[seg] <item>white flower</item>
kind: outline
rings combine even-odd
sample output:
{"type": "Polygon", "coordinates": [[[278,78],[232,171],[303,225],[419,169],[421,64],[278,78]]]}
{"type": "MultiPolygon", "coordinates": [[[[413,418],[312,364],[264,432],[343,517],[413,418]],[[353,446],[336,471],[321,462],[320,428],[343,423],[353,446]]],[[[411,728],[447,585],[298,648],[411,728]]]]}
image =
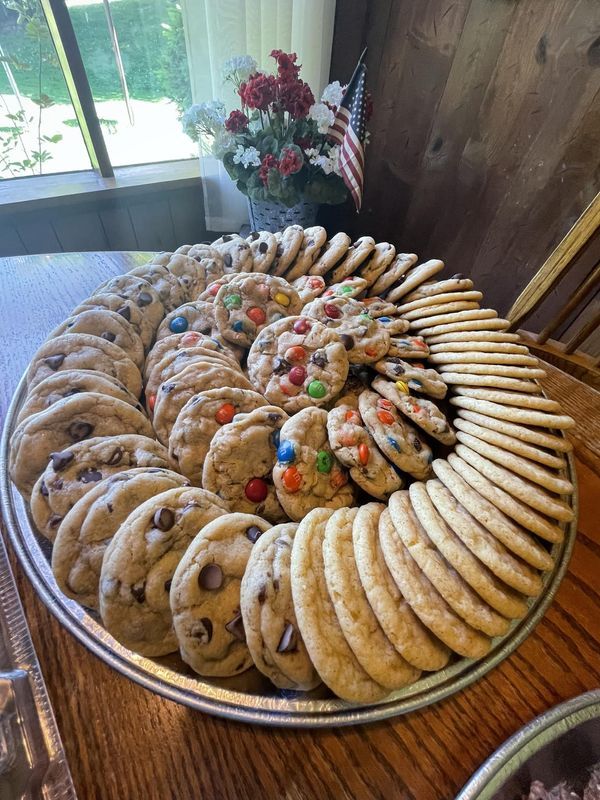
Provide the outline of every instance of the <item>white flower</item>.
{"type": "Polygon", "coordinates": [[[261,162],[259,151],[253,147],[244,148],[241,144],[237,146],[236,152],[233,157],[233,163],[240,164],[245,168],[252,166],[260,166],[261,162]]]}
{"type": "Polygon", "coordinates": [[[321,99],[323,103],[328,103],[335,106],[339,106],[343,98],[344,90],[339,81],[335,81],[326,86],[323,91],[321,99]]]}
{"type": "Polygon", "coordinates": [[[330,174],[334,169],[332,160],[328,157],[324,155],[319,155],[321,156],[316,157],[312,162],[315,166],[320,167],[326,175],[330,174]]]}
{"type": "Polygon", "coordinates": [[[220,160],[223,160],[226,153],[232,151],[236,145],[236,140],[234,135],[224,129],[215,136],[212,147],[212,154],[220,160]]]}
{"type": "Polygon", "coordinates": [[[339,163],[340,147],[339,145],[335,145],[330,147],[328,155],[332,166],[332,170],[336,175],[341,175],[339,163]]]}
{"type": "Polygon", "coordinates": [[[304,152],[309,159],[310,163],[313,163],[313,159],[317,157],[320,153],[319,149],[315,148],[307,148],[304,152]]]}
{"type": "Polygon", "coordinates": [[[323,103],[316,103],[311,106],[309,110],[309,118],[317,122],[318,130],[319,133],[326,133],[329,128],[334,122],[335,116],[332,110],[328,106],[323,103]]]}
{"type": "Polygon", "coordinates": [[[234,57],[225,62],[223,69],[223,77],[225,81],[232,80],[236,85],[248,79],[249,76],[257,71],[257,63],[255,59],[248,55],[234,57]]]}
{"type": "Polygon", "coordinates": [[[199,134],[217,135],[223,129],[226,113],[225,106],[220,100],[214,100],[205,103],[192,105],[182,116],[182,125],[184,132],[197,142],[199,134]]]}

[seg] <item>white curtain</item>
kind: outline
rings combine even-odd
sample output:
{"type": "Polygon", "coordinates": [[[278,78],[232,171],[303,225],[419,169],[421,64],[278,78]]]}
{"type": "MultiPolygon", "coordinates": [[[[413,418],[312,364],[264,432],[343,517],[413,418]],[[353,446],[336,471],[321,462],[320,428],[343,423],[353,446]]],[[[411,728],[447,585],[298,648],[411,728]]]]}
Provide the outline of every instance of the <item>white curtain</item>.
{"type": "MultiPolygon", "coordinates": [[[[317,98],[328,82],[334,22],[335,0],[183,0],[182,5],[193,103],[219,98],[224,101],[228,110],[239,107],[239,99],[230,83],[223,84],[222,69],[225,61],[236,55],[252,55],[263,70],[274,71],[275,62],[268,55],[274,48],[297,53],[302,68],[301,77],[310,85],[317,98]]],[[[208,231],[237,231],[248,219],[247,200],[237,190],[220,162],[210,157],[201,157],[201,172],[203,177],[206,224],[208,231]]]]}

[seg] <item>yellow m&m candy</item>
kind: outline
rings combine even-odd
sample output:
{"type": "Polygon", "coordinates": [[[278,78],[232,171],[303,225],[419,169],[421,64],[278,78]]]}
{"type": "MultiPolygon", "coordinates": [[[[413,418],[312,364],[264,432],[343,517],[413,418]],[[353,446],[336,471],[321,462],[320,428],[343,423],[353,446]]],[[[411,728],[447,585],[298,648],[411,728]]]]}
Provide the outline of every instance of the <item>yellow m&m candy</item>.
{"type": "Polygon", "coordinates": [[[400,391],[404,393],[409,394],[409,388],[407,384],[403,381],[399,380],[395,382],[395,384],[396,388],[400,391]]]}
{"type": "Polygon", "coordinates": [[[277,292],[274,296],[274,300],[279,304],[286,307],[290,304],[290,299],[287,295],[282,292],[277,292]]]}

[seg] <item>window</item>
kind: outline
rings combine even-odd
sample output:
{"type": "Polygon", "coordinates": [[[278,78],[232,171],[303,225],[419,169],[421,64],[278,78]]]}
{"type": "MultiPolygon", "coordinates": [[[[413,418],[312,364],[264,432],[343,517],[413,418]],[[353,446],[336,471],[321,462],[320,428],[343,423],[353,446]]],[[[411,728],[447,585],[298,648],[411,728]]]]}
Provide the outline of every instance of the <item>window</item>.
{"type": "Polygon", "coordinates": [[[2,179],[67,171],[89,169],[91,164],[39,0],[0,0],[0,175],[2,179]]]}

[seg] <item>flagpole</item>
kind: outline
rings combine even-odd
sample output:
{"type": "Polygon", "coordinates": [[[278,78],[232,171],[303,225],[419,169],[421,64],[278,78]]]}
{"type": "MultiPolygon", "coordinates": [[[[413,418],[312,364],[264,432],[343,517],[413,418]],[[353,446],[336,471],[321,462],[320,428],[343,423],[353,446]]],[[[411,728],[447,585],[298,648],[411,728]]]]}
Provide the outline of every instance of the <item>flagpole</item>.
{"type": "Polygon", "coordinates": [[[344,93],[344,97],[352,85],[353,82],[360,67],[364,60],[368,48],[365,47],[360,56],[354,71],[350,80],[347,85],[346,92],[344,93]]]}

